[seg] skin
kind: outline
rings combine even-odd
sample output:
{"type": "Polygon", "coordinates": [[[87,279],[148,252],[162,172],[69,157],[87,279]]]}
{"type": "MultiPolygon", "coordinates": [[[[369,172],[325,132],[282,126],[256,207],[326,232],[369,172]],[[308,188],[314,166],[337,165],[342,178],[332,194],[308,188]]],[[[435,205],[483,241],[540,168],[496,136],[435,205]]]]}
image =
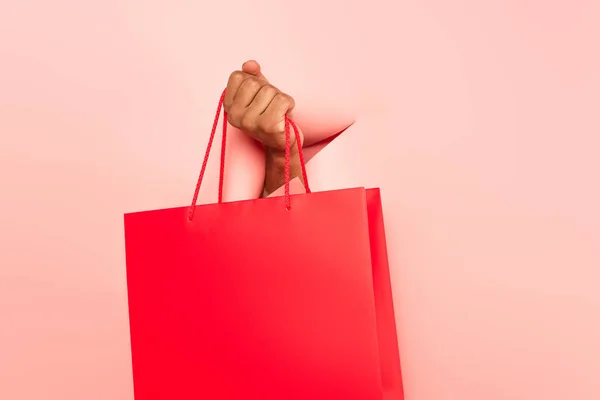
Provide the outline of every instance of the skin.
{"type": "MultiPolygon", "coordinates": [[[[268,196],[284,184],[285,148],[285,116],[294,121],[292,112],[295,106],[294,99],[270,83],[262,73],[260,65],[256,61],[250,60],[243,64],[241,70],[234,71],[229,78],[223,105],[228,115],[228,122],[248,135],[263,145],[265,149],[266,170],[263,195],[268,196]]],[[[295,135],[291,134],[291,156],[290,179],[298,177],[302,180],[300,163],[298,156],[298,146],[303,144],[296,143],[295,135]]],[[[301,141],[303,139],[302,131],[300,132],[301,141]]]]}

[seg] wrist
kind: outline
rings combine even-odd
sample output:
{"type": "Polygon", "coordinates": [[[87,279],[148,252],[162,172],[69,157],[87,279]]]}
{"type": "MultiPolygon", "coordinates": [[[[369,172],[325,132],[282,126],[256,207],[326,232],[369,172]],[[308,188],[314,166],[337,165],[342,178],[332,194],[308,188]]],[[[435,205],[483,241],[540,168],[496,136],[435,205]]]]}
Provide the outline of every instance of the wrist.
{"type": "MultiPolygon", "coordinates": [[[[285,164],[285,159],[286,153],[285,149],[266,148],[266,153],[267,161],[270,161],[273,166],[279,166],[283,167],[285,164]]],[[[290,150],[291,157],[293,158],[298,152],[297,144],[294,142],[290,150]]]]}
{"type": "MultiPolygon", "coordinates": [[[[266,166],[264,188],[263,197],[266,197],[279,188],[284,185],[285,167],[285,150],[266,148],[266,166]]],[[[290,166],[290,179],[300,176],[300,166],[298,156],[298,149],[296,145],[293,145],[291,149],[290,166]]]]}

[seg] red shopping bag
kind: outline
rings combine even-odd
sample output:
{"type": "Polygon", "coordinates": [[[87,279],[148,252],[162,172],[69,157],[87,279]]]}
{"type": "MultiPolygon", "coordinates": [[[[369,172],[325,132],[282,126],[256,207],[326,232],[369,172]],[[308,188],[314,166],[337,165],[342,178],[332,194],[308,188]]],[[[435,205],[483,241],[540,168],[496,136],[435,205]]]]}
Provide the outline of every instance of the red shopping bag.
{"type": "MultiPolygon", "coordinates": [[[[403,399],[403,394],[381,203],[379,190],[362,188],[310,193],[302,159],[307,194],[289,196],[290,125],[298,138],[298,131],[293,122],[286,120],[287,159],[285,196],[281,197],[222,203],[223,150],[221,156],[221,181],[218,204],[195,205],[220,113],[223,96],[218,109],[192,206],[125,214],[127,276],[135,399],[140,400],[232,399],[259,400],[348,400],[403,399]]],[[[225,148],[226,125],[224,116],[222,144],[225,148]]]]}

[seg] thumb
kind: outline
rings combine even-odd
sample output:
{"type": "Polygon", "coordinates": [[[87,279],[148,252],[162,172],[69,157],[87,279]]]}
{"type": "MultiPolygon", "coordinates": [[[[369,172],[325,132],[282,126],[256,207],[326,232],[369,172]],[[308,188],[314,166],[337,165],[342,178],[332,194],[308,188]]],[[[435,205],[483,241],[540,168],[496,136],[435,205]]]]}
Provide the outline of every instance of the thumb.
{"type": "Polygon", "coordinates": [[[242,65],[242,72],[247,73],[254,76],[259,79],[268,82],[268,81],[264,75],[262,74],[261,67],[259,63],[253,60],[249,60],[242,65]]]}

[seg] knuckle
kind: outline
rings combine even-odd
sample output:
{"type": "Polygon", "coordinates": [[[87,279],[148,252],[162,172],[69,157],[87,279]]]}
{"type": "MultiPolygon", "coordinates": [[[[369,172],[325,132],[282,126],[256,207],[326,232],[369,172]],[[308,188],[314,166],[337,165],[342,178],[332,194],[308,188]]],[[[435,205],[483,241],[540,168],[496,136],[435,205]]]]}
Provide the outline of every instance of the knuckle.
{"type": "Polygon", "coordinates": [[[284,107],[293,108],[295,104],[294,99],[290,96],[282,92],[279,92],[275,97],[275,99],[280,106],[284,107]]]}
{"type": "Polygon", "coordinates": [[[279,90],[274,86],[270,84],[266,84],[261,90],[269,97],[275,97],[279,92],[279,90]]]}
{"type": "Polygon", "coordinates": [[[256,91],[260,90],[261,86],[262,86],[259,80],[253,77],[245,80],[243,84],[243,89],[246,90],[252,91],[256,91]]]}
{"type": "Polygon", "coordinates": [[[228,112],[227,110],[227,119],[230,124],[235,127],[240,128],[243,115],[240,109],[237,107],[232,106],[228,112]]]}
{"type": "Polygon", "coordinates": [[[286,96],[284,93],[280,92],[278,92],[275,96],[274,100],[281,104],[285,103],[287,100],[286,96]]]}
{"type": "Polygon", "coordinates": [[[238,70],[231,73],[229,78],[229,82],[233,83],[237,82],[240,83],[242,82],[244,78],[244,74],[243,72],[238,70]]]}
{"type": "Polygon", "coordinates": [[[253,132],[257,129],[257,123],[256,118],[251,115],[246,114],[240,117],[240,124],[242,129],[245,130],[253,132]]]}
{"type": "Polygon", "coordinates": [[[295,107],[295,102],[294,98],[288,95],[286,95],[288,103],[289,108],[292,109],[295,107]]]}

